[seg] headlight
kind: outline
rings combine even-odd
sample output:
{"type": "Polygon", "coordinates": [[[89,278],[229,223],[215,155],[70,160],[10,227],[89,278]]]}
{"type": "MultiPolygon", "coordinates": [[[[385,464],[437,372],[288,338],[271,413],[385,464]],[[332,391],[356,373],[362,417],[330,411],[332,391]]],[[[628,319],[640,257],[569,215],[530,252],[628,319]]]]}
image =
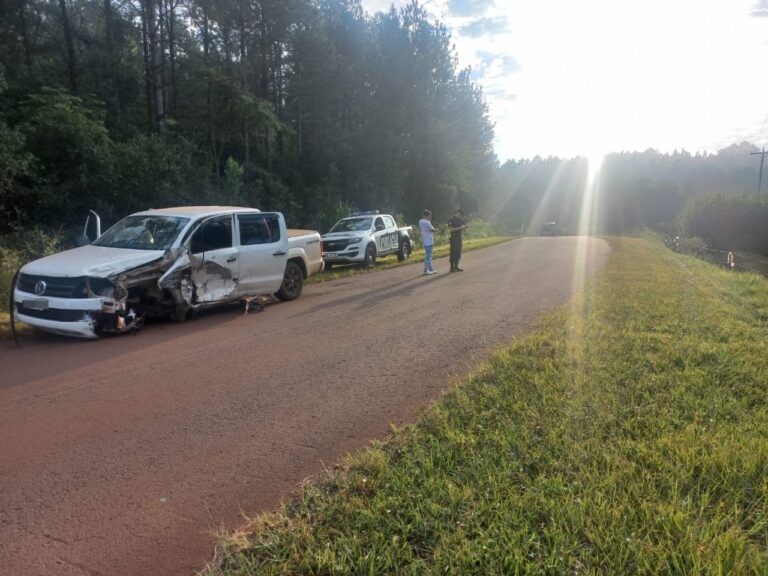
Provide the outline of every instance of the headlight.
{"type": "Polygon", "coordinates": [[[357,238],[353,238],[348,241],[348,244],[355,244],[360,243],[360,242],[362,239],[362,237],[355,237],[357,238]]]}
{"type": "Polygon", "coordinates": [[[103,278],[88,278],[90,292],[98,296],[114,298],[116,293],[115,286],[110,280],[103,278]]]}

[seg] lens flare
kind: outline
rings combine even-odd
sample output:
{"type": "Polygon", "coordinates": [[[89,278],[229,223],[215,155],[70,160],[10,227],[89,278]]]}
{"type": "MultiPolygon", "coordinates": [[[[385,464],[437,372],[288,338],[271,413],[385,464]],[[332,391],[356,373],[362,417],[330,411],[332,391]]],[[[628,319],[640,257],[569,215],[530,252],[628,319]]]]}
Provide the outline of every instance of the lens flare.
{"type": "Polygon", "coordinates": [[[587,303],[578,291],[584,284],[590,262],[594,260],[595,241],[590,235],[595,234],[598,229],[600,202],[600,177],[604,158],[604,154],[595,152],[588,156],[588,168],[583,190],[579,215],[578,234],[574,249],[574,259],[572,285],[572,292],[577,295],[572,299],[568,341],[570,347],[579,347],[584,340],[583,336],[584,320],[589,312],[587,303]]]}
{"type": "Polygon", "coordinates": [[[578,227],[578,235],[583,236],[595,233],[599,219],[600,174],[604,158],[604,153],[592,153],[587,157],[588,167],[582,198],[578,227]]]}

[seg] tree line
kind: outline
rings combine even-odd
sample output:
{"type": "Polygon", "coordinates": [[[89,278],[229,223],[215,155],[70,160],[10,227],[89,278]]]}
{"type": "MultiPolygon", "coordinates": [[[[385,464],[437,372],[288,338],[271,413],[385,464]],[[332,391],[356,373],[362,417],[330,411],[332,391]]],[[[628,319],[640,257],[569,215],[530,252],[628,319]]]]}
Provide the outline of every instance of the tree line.
{"type": "Polygon", "coordinates": [[[102,211],[109,221],[133,210],[177,203],[212,203],[245,204],[284,212],[292,223],[322,228],[350,207],[387,209],[413,219],[427,205],[442,217],[459,205],[476,211],[489,193],[497,167],[492,145],[493,129],[482,92],[470,79],[470,70],[459,68],[449,32],[415,0],[403,8],[369,16],[357,0],[13,0],[0,5],[0,234],[37,224],[76,224],[90,207],[102,211]]]}
{"type": "MultiPolygon", "coordinates": [[[[768,179],[764,179],[762,197],[757,196],[759,162],[750,153],[758,150],[754,145],[744,142],[723,149],[714,154],[702,153],[692,154],[684,150],[666,154],[655,151],[612,153],[601,159],[595,173],[591,199],[594,203],[586,232],[605,234],[623,234],[639,228],[657,228],[668,234],[700,237],[716,248],[747,250],[768,255],[768,204],[764,201],[768,193],[768,179]]],[[[590,173],[589,160],[585,158],[568,159],[536,157],[532,159],[505,162],[499,169],[493,193],[487,199],[486,213],[493,214],[497,224],[512,232],[526,231],[536,235],[545,222],[556,221],[567,234],[580,231],[584,223],[580,220],[590,173]]]]}

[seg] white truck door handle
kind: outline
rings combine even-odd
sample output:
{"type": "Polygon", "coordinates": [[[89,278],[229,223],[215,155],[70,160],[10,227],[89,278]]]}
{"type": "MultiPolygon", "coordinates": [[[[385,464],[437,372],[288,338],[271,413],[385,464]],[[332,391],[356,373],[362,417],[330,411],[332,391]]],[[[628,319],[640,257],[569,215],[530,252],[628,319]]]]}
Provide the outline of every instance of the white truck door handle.
{"type": "Polygon", "coordinates": [[[277,251],[273,253],[273,256],[281,256],[286,255],[286,252],[284,251],[277,251]]]}
{"type": "Polygon", "coordinates": [[[233,262],[237,260],[237,256],[231,256],[225,261],[228,263],[229,263],[233,262]]]}

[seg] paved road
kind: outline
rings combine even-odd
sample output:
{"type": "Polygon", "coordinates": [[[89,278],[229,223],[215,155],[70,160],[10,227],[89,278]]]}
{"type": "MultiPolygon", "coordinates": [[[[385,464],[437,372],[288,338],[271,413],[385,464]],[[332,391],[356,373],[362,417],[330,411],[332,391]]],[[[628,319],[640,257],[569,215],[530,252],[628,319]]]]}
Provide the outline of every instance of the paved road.
{"type": "MultiPolygon", "coordinates": [[[[467,271],[424,278],[416,265],[309,286],[300,301],[270,305],[263,313],[243,315],[239,309],[220,310],[183,325],[167,323],[148,326],[140,335],[109,338],[93,342],[39,335],[25,341],[20,351],[0,342],[0,573],[22,575],[190,575],[212,557],[213,532],[237,527],[242,515],[274,507],[304,479],[373,438],[386,436],[390,425],[413,421],[430,401],[436,398],[451,377],[466,373],[473,363],[529,326],[542,311],[564,303],[578,280],[604,263],[610,249],[601,239],[529,238],[466,254],[462,262],[467,271]]],[[[437,269],[447,271],[447,261],[437,260],[437,269]]]]}

